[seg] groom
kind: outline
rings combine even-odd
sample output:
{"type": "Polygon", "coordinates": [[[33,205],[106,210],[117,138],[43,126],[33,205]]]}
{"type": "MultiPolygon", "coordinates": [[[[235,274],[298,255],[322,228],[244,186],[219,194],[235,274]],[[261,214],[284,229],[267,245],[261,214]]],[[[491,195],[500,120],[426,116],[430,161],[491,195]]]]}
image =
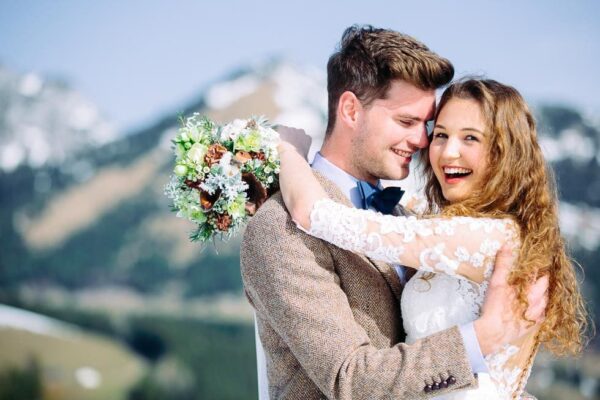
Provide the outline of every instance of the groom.
{"type": "MultiPolygon", "coordinates": [[[[279,193],[263,205],[249,223],[242,243],[241,268],[246,295],[255,309],[260,338],[266,354],[270,397],[277,399],[419,399],[442,395],[450,391],[477,387],[476,373],[487,371],[482,357],[525,333],[527,325],[512,313],[511,292],[505,281],[511,257],[498,261],[481,317],[473,323],[440,332],[410,345],[405,345],[399,304],[406,273],[402,267],[378,262],[346,251],[303,233],[289,217],[279,193]]],[[[329,119],[324,143],[313,163],[313,169],[331,198],[342,203],[358,207],[377,208],[365,202],[364,189],[378,185],[379,179],[404,179],[408,176],[411,156],[428,145],[426,123],[435,117],[435,90],[450,82],[454,73],[452,64],[409,36],[383,29],[351,27],[344,32],[339,50],[330,57],[328,64],[329,119]]],[[[544,284],[537,283],[530,294],[529,318],[538,320],[544,307],[544,284]]],[[[404,212],[396,202],[390,207],[396,215],[404,212]]]]}

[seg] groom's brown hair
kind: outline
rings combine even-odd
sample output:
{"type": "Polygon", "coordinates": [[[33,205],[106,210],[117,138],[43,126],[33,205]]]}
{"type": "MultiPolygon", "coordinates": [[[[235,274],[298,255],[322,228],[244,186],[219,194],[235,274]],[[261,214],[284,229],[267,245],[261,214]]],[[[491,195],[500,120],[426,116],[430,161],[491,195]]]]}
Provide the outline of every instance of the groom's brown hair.
{"type": "Polygon", "coordinates": [[[354,93],[364,106],[368,106],[373,100],[385,97],[392,81],[398,79],[406,81],[424,90],[441,88],[452,80],[454,73],[454,68],[450,61],[429,50],[427,46],[410,36],[391,30],[355,25],[346,29],[342,36],[338,50],[330,57],[327,66],[328,112],[328,123],[326,135],[331,133],[335,125],[338,102],[341,95],[346,91],[354,93]]]}

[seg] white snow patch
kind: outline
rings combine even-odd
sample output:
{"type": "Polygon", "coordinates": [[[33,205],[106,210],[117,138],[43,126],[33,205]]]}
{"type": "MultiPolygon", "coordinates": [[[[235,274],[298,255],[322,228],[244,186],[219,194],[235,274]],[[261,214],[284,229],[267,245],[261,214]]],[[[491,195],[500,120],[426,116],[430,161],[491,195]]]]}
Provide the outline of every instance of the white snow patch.
{"type": "Polygon", "coordinates": [[[239,99],[250,94],[257,89],[260,83],[256,76],[250,75],[245,75],[241,77],[230,81],[217,84],[209,89],[209,90],[205,97],[205,100],[208,106],[213,109],[222,109],[227,107],[239,99]]]}
{"type": "Polygon", "coordinates": [[[272,74],[272,78],[276,85],[274,99],[281,112],[273,121],[278,124],[304,129],[313,140],[309,154],[310,160],[321,146],[326,128],[327,102],[326,81],[325,76],[321,71],[314,68],[300,68],[287,63],[281,63],[272,74]]]}
{"type": "Polygon", "coordinates": [[[574,247],[582,248],[586,250],[593,251],[600,247],[600,209],[586,206],[578,206],[562,201],[559,207],[559,215],[561,231],[562,233],[574,247]]]}
{"type": "Polygon", "coordinates": [[[79,367],[75,372],[75,377],[80,386],[86,389],[95,389],[99,387],[101,383],[102,379],[100,372],[94,368],[85,366],[87,367],[79,367]]]}
{"type": "Polygon", "coordinates": [[[557,138],[546,136],[541,136],[539,142],[545,157],[550,162],[555,162],[570,158],[578,162],[587,162],[597,156],[593,139],[576,129],[569,128],[562,131],[557,138]]]}
{"type": "Polygon", "coordinates": [[[80,330],[76,327],[65,323],[58,320],[28,311],[0,304],[0,329],[15,329],[24,330],[35,334],[46,335],[62,338],[66,336],[76,336],[80,330]]]}
{"type": "Polygon", "coordinates": [[[96,122],[98,118],[98,112],[96,108],[90,104],[82,103],[74,107],[69,117],[69,123],[72,128],[82,130],[89,129],[93,127],[96,122]]]}
{"type": "Polygon", "coordinates": [[[0,168],[8,172],[10,172],[16,168],[25,158],[25,151],[23,147],[20,143],[14,142],[10,142],[0,147],[0,168]]]}
{"type": "Polygon", "coordinates": [[[33,73],[30,73],[23,76],[20,82],[19,88],[19,92],[24,96],[30,97],[35,96],[41,91],[43,84],[43,80],[37,75],[33,73]]]}

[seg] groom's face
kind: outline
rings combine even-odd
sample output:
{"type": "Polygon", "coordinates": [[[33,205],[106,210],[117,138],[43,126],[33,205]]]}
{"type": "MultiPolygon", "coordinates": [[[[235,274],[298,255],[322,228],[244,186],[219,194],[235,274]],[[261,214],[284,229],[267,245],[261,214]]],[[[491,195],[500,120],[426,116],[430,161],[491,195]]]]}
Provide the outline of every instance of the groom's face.
{"type": "Polygon", "coordinates": [[[380,179],[398,180],[406,178],[409,173],[409,164],[415,153],[428,145],[427,130],[426,126],[427,122],[433,119],[435,111],[435,90],[423,90],[407,82],[398,80],[393,82],[385,97],[374,101],[361,112],[361,120],[352,144],[352,161],[356,170],[361,171],[361,175],[368,177],[371,182],[380,179]]]}

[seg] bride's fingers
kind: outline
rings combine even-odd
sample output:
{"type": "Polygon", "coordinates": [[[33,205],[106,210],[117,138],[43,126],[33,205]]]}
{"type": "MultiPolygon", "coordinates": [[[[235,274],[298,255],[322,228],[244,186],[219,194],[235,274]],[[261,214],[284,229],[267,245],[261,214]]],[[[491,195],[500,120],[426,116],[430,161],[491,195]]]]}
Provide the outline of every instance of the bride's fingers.
{"type": "Polygon", "coordinates": [[[511,245],[504,244],[497,254],[494,271],[490,280],[490,286],[501,286],[506,284],[509,274],[514,262],[514,257],[511,245]]]}
{"type": "Polygon", "coordinates": [[[529,306],[526,315],[528,319],[540,322],[543,321],[545,315],[545,311],[548,301],[548,291],[549,281],[547,276],[544,276],[539,279],[529,288],[528,295],[528,300],[529,306]]]}

